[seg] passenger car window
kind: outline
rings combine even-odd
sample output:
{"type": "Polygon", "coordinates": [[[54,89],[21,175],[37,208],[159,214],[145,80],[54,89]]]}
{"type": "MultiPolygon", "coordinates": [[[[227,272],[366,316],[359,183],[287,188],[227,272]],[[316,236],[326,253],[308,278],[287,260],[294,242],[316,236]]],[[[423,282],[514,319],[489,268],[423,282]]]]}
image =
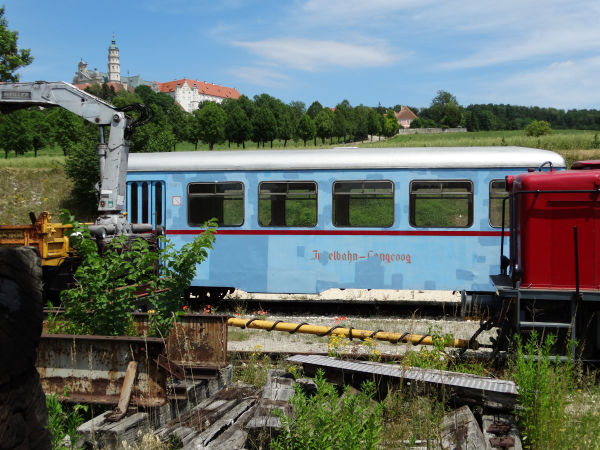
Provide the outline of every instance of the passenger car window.
{"type": "Polygon", "coordinates": [[[504,198],[508,197],[508,193],[506,190],[506,184],[505,180],[493,180],[490,182],[489,199],[489,222],[492,227],[502,227],[502,207],[504,202],[505,216],[505,227],[507,227],[510,222],[509,211],[509,205],[508,201],[503,201],[504,198]]]}
{"type": "Polygon", "coordinates": [[[410,224],[415,227],[470,227],[473,222],[473,183],[469,180],[434,180],[432,181],[411,181],[410,186],[410,224]]]}
{"type": "Polygon", "coordinates": [[[244,191],[242,182],[218,182],[216,183],[189,183],[188,188],[188,224],[191,226],[202,226],[204,222],[214,217],[217,221],[219,227],[236,226],[242,226],[244,219],[244,191]]]}
{"type": "Polygon", "coordinates": [[[259,197],[258,201],[259,217],[259,225],[265,227],[314,227],[317,223],[317,182],[309,181],[311,182],[263,182],[259,184],[259,197]]]}
{"type": "Polygon", "coordinates": [[[390,181],[383,180],[381,181],[336,181],[333,185],[333,224],[337,227],[392,227],[394,220],[394,184],[390,181]]]}

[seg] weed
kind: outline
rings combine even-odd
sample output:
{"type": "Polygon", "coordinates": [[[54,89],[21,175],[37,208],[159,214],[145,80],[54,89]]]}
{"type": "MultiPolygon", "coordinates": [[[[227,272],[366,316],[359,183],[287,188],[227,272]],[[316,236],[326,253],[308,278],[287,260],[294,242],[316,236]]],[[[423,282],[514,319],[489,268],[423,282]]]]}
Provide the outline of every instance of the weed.
{"type": "Polygon", "coordinates": [[[336,388],[325,380],[323,370],[318,370],[315,379],[317,390],[315,395],[310,397],[305,394],[300,387],[296,387],[296,391],[290,401],[293,407],[293,417],[279,412],[282,422],[282,433],[278,438],[271,442],[271,446],[276,449],[331,449],[335,448],[354,449],[375,449],[379,441],[382,424],[381,412],[383,407],[378,403],[371,400],[376,391],[374,383],[369,381],[363,383],[360,392],[355,395],[350,393],[350,388],[346,388],[344,394],[339,398],[336,388]]]}
{"type": "MultiPolygon", "coordinates": [[[[406,441],[414,447],[416,441],[425,441],[431,445],[435,441],[440,442],[441,424],[445,413],[444,404],[433,396],[423,396],[402,390],[397,390],[388,394],[383,403],[382,415],[383,419],[382,440],[382,448],[392,448],[397,447],[399,442],[406,441]]],[[[437,448],[433,444],[430,448],[437,448]]]]}
{"type": "Polygon", "coordinates": [[[512,363],[512,376],[518,386],[518,397],[520,406],[516,411],[525,446],[532,448],[546,448],[567,449],[579,445],[583,448],[590,448],[582,442],[597,444],[600,433],[597,426],[599,413],[598,405],[585,410],[579,404],[573,414],[568,413],[569,399],[576,398],[578,392],[575,389],[575,364],[569,361],[561,363],[556,359],[552,361],[550,354],[556,338],[550,334],[541,343],[537,333],[533,332],[524,345],[518,336],[516,337],[517,349],[515,359],[512,363]]]}
{"type": "MultiPolygon", "coordinates": [[[[50,394],[46,396],[46,405],[48,412],[48,426],[51,436],[51,443],[52,449],[65,449],[69,448],[63,444],[64,439],[68,436],[71,444],[70,448],[76,448],[75,445],[78,437],[77,433],[77,429],[84,421],[82,413],[87,412],[88,406],[79,404],[71,405],[64,405],[60,403],[56,394],[50,394]]],[[[63,393],[66,397],[67,392],[63,393]]]]}
{"type": "Polygon", "coordinates": [[[241,364],[236,366],[235,375],[236,380],[259,387],[264,386],[267,376],[268,370],[274,367],[274,365],[269,356],[264,354],[262,350],[262,345],[256,345],[247,362],[241,364]]]}

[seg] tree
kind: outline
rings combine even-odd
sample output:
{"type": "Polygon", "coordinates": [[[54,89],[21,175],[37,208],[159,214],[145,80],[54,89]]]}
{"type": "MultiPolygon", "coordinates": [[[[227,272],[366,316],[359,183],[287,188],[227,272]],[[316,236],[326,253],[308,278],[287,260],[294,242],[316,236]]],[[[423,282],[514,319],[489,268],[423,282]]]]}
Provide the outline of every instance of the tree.
{"type": "Polygon", "coordinates": [[[295,113],[289,105],[284,111],[281,117],[278,125],[278,129],[279,139],[283,140],[285,149],[288,140],[293,139],[296,127],[296,122],[295,113]]]}
{"type": "Polygon", "coordinates": [[[33,59],[30,49],[18,49],[17,45],[18,37],[18,32],[8,30],[8,20],[4,17],[5,11],[4,5],[0,9],[0,82],[19,82],[19,76],[15,71],[32,63],[33,59]]]}
{"type": "Polygon", "coordinates": [[[381,130],[380,125],[379,117],[381,116],[377,109],[372,108],[368,111],[367,124],[367,130],[372,142],[374,135],[379,135],[381,130]]]}
{"type": "Polygon", "coordinates": [[[196,119],[198,127],[200,139],[207,143],[209,146],[209,150],[213,150],[215,143],[222,142],[225,137],[225,127],[227,116],[221,107],[216,102],[205,102],[201,109],[194,111],[194,115],[196,119]]]}
{"type": "Polygon", "coordinates": [[[306,113],[307,113],[312,120],[316,120],[315,119],[317,115],[323,108],[323,107],[318,101],[314,101],[309,107],[306,113]]]}
{"type": "Polygon", "coordinates": [[[50,124],[48,123],[46,111],[42,111],[35,109],[31,109],[29,117],[29,126],[31,131],[32,141],[32,147],[34,151],[34,156],[37,157],[38,151],[43,148],[49,145],[51,141],[51,131],[50,124]]]}
{"type": "Polygon", "coordinates": [[[454,128],[459,126],[462,120],[462,113],[460,108],[457,104],[453,103],[449,103],[444,106],[444,115],[440,121],[442,125],[446,125],[450,128],[454,128]]]}
{"type": "Polygon", "coordinates": [[[333,135],[333,112],[329,108],[325,108],[320,111],[315,118],[316,134],[321,139],[323,144],[325,143],[325,139],[333,135]]]}
{"type": "Polygon", "coordinates": [[[335,107],[334,116],[334,134],[338,139],[338,144],[340,141],[340,137],[343,142],[347,141],[346,140],[346,136],[349,131],[349,120],[351,113],[352,108],[348,100],[344,100],[335,107]]]}
{"type": "Polygon", "coordinates": [[[533,120],[526,126],[525,131],[528,136],[533,136],[537,137],[548,134],[552,134],[552,129],[550,125],[547,121],[541,121],[533,120]]]}
{"type": "Polygon", "coordinates": [[[236,143],[239,147],[240,143],[244,149],[245,147],[245,141],[251,138],[252,130],[252,125],[245,112],[239,104],[235,103],[233,107],[229,109],[227,116],[225,127],[225,138],[236,143]]]}
{"type": "Polygon", "coordinates": [[[167,113],[167,119],[175,138],[175,142],[173,150],[176,150],[176,144],[181,142],[190,141],[191,139],[191,135],[192,123],[194,119],[192,115],[184,110],[177,104],[173,103],[167,113]]]}
{"type": "Polygon", "coordinates": [[[316,127],[314,122],[306,112],[301,117],[298,123],[296,131],[299,138],[303,140],[305,147],[309,139],[313,139],[316,135],[316,127]]]}
{"type": "Polygon", "coordinates": [[[389,109],[385,117],[384,132],[385,137],[391,137],[397,134],[399,130],[399,124],[393,110],[389,109]]]}
{"type": "Polygon", "coordinates": [[[272,142],[277,135],[277,121],[272,111],[266,106],[258,107],[252,119],[252,140],[257,143],[258,147],[262,141],[263,147],[265,142],[270,141],[272,146],[272,142]]]}
{"type": "Polygon", "coordinates": [[[431,106],[439,105],[444,106],[448,104],[454,104],[458,105],[458,102],[455,96],[448,92],[443,90],[438,90],[436,96],[432,99],[431,106]]]}
{"type": "Polygon", "coordinates": [[[0,124],[0,143],[5,153],[5,158],[8,158],[9,151],[14,151],[15,156],[23,154],[33,148],[33,141],[32,130],[27,116],[29,111],[23,110],[19,110],[6,115],[2,115],[2,120],[0,124]]]}

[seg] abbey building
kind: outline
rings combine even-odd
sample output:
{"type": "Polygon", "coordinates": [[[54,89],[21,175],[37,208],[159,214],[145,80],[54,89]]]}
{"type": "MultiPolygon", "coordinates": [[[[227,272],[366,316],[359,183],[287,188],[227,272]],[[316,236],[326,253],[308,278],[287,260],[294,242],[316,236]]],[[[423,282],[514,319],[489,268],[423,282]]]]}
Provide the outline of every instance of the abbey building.
{"type": "Polygon", "coordinates": [[[87,63],[83,61],[79,62],[77,71],[72,81],[74,85],[83,89],[96,83],[101,84],[105,83],[117,90],[132,90],[141,85],[148,85],[156,92],[162,92],[172,96],[184,111],[191,112],[199,107],[197,106],[204,101],[213,101],[219,103],[226,98],[238,99],[241,94],[235,89],[214,84],[185,78],[168,82],[148,81],[142,79],[140,75],[132,76],[122,76],[120,69],[120,55],[114,36],[108,50],[108,57],[107,72],[101,72],[96,69],[90,70],[87,63]]]}

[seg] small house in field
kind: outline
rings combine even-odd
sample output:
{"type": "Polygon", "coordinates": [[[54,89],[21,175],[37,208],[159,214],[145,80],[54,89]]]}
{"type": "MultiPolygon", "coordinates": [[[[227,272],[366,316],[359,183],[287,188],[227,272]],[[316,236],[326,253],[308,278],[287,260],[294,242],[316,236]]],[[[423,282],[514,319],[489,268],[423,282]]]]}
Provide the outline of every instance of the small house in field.
{"type": "Polygon", "coordinates": [[[400,112],[394,112],[399,124],[403,128],[409,128],[412,121],[418,117],[406,106],[402,106],[400,112]]]}

